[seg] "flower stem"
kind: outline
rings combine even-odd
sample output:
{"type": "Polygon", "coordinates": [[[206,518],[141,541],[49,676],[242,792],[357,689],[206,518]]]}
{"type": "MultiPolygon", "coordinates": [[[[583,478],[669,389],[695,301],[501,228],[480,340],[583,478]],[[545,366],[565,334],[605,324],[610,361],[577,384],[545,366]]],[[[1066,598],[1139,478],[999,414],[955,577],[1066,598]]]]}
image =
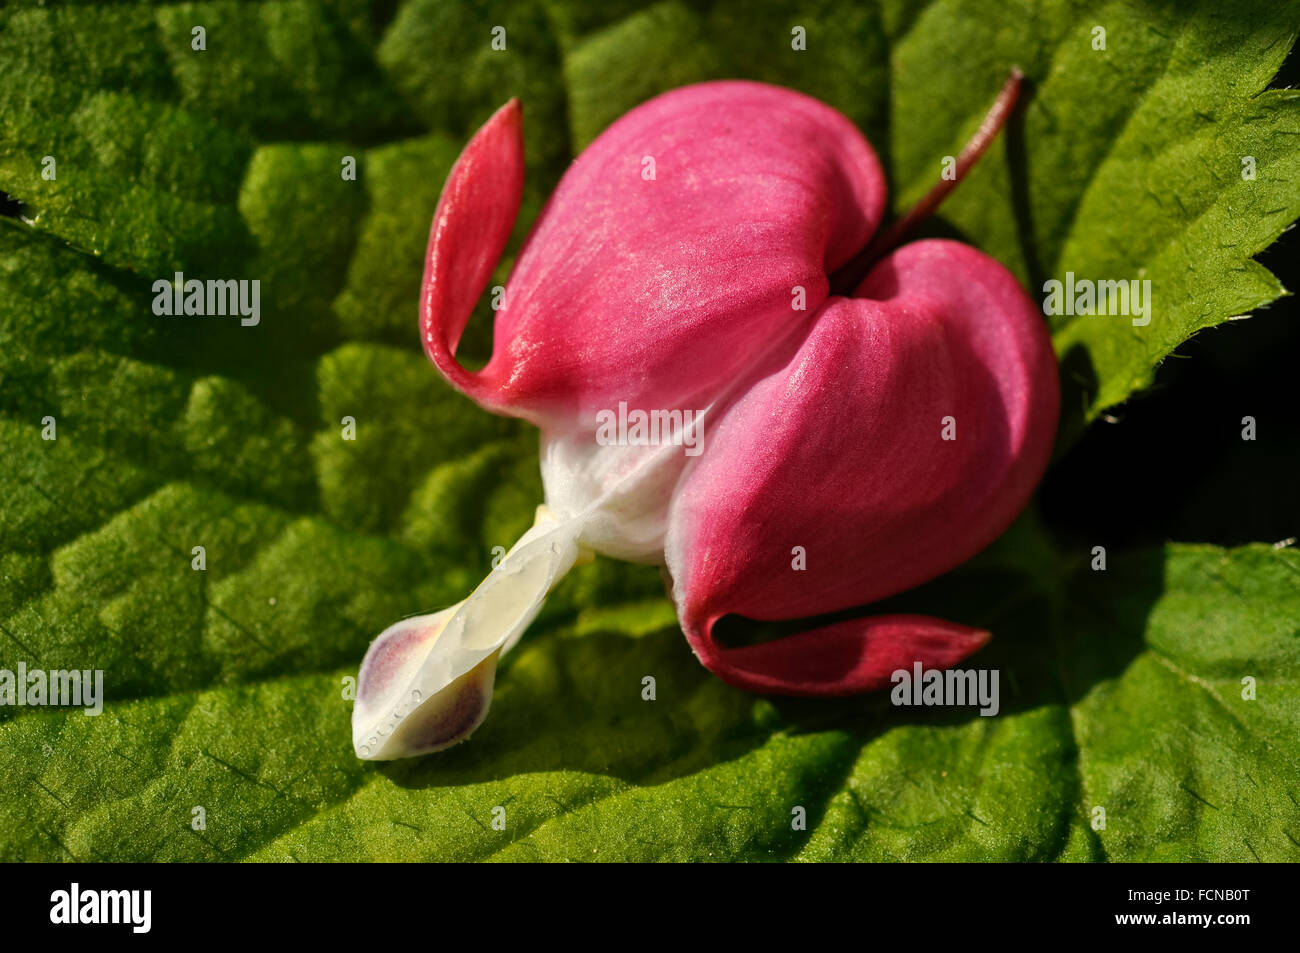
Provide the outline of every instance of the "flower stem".
{"type": "Polygon", "coordinates": [[[901,243],[921,222],[928,218],[954,189],[983,154],[1006,122],[1019,98],[1024,76],[1019,67],[1012,67],[1009,76],[979,127],[957,157],[952,178],[943,178],[910,210],[874,239],[850,261],[835,272],[831,281],[831,294],[848,295],[858,286],[878,259],[901,243]]]}

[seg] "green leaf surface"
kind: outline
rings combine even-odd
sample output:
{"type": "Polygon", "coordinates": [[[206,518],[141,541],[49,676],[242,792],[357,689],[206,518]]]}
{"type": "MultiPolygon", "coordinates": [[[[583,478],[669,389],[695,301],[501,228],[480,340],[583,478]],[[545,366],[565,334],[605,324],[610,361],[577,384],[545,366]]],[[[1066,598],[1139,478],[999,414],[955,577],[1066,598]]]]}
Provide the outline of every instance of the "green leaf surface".
{"type": "MultiPolygon", "coordinates": [[[[420,352],[414,321],[425,239],[439,189],[467,136],[510,95],[525,102],[529,184],[512,252],[573,154],[635,103],[680,83],[737,75],[799,88],[838,107],[862,126],[885,162],[896,212],[923,194],[978,122],[1012,63],[1031,79],[1029,102],[932,226],[994,253],[1037,294],[1046,277],[1153,280],[1152,323],[1134,328],[1124,316],[1060,318],[1052,328],[1069,386],[1065,434],[1148,383],[1158,363],[1197,330],[1261,307],[1283,290],[1252,258],[1300,214],[1300,105],[1294,92],[1264,90],[1296,38],[1300,4],[1250,0],[1222,13],[1216,3],[813,2],[794,13],[768,3],[457,4],[290,0],[274,3],[8,5],[0,11],[0,185],[20,206],[0,223],[0,668],[103,669],[107,704],[98,717],[58,708],[0,708],[0,859],[1298,859],[1300,559],[1291,551],[1180,546],[1119,556],[1101,573],[1024,521],[983,558],[889,605],[992,628],[995,641],[969,664],[1001,671],[1001,713],[895,708],[886,695],[830,703],[756,698],[723,685],[693,660],[654,569],[598,560],[568,577],[522,644],[502,662],[491,716],[467,745],[415,762],[374,766],[352,756],[345,686],[371,638],[393,620],[460,601],[527,526],[541,494],[533,431],[483,413],[444,385],[420,352]],[[188,277],[260,279],[262,318],[155,316],[152,283],[179,270],[188,277]],[[507,51],[490,49],[493,26],[507,27],[507,51]],[[644,676],[656,677],[657,700],[641,700],[644,676]],[[807,51],[791,49],[793,27],[806,28],[807,51]],[[1091,48],[1095,25],[1106,27],[1107,50],[1091,48]]],[[[490,309],[482,302],[462,346],[472,359],[490,351],[490,309]]]]}

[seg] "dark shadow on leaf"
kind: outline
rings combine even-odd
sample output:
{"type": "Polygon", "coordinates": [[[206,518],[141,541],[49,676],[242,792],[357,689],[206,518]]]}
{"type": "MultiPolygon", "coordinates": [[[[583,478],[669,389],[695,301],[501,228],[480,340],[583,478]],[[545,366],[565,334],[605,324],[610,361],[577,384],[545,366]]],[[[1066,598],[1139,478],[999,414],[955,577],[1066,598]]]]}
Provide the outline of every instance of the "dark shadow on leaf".
{"type": "Polygon", "coordinates": [[[502,663],[490,716],[467,743],[431,757],[381,766],[397,784],[409,787],[443,786],[479,782],[533,772],[567,770],[597,773],[643,783],[663,782],[739,756],[762,742],[767,735],[752,723],[754,697],[732,690],[698,665],[679,629],[671,625],[636,637],[603,629],[578,636],[545,630],[534,632],[502,663]],[[655,701],[643,700],[643,678],[655,678],[655,701]]]}
{"type": "Polygon", "coordinates": [[[1099,381],[1089,350],[1081,344],[1076,344],[1060,359],[1061,411],[1053,460],[1059,459],[1080,437],[1087,426],[1087,414],[1099,390],[1099,381]]]}
{"type": "MultiPolygon", "coordinates": [[[[827,772],[848,773],[860,748],[900,725],[958,726],[982,719],[977,707],[895,707],[888,691],[842,699],[805,699],[753,695],[728,687],[698,664],[676,626],[638,636],[603,630],[580,635],[541,631],[532,634],[498,675],[496,697],[488,720],[466,744],[426,758],[385,764],[378,769],[400,787],[417,788],[481,783],[535,772],[576,771],[610,776],[642,786],[668,782],[741,757],[765,744],[776,733],[846,732],[853,740],[840,764],[825,766],[827,772]],[[656,678],[656,700],[642,700],[644,677],[656,678]]],[[[1121,675],[1142,650],[1146,618],[1162,590],[1163,555],[1157,550],[1113,557],[1107,571],[1093,571],[1082,557],[1063,580],[1046,567],[1030,572],[983,557],[931,583],[863,609],[795,622],[765,623],[731,618],[722,628],[732,644],[776,637],[842,617],[906,612],[936,615],[993,631],[993,640],[958,668],[999,671],[999,718],[1042,707],[1074,705],[1100,683],[1121,675]]],[[[810,818],[825,809],[813,803],[810,818]]]]}
{"type": "MultiPolygon", "coordinates": [[[[1105,572],[1090,569],[1091,553],[1086,553],[1065,580],[1036,579],[1020,571],[980,566],[980,559],[921,587],[861,609],[810,619],[776,624],[727,619],[728,636],[751,642],[857,616],[898,613],[935,615],[992,631],[991,643],[957,667],[964,669],[990,669],[999,671],[999,715],[1007,715],[1051,704],[1075,704],[1100,682],[1119,676],[1142,649],[1146,618],[1163,588],[1163,555],[1160,549],[1113,556],[1105,572]]],[[[894,707],[887,692],[850,699],[774,699],[776,708],[795,730],[850,729],[867,741],[889,728],[904,724],[955,725],[981,718],[976,708],[894,707]]]]}
{"type": "Polygon", "coordinates": [[[946,239],[977,247],[976,243],[972,241],[969,235],[944,216],[936,214],[923,222],[916,230],[906,238],[903,244],[921,239],[946,239]]]}
{"type": "Polygon", "coordinates": [[[1024,116],[1036,91],[1035,82],[1027,77],[1019,100],[1005,127],[1007,157],[1011,186],[1011,198],[1021,253],[1024,261],[1030,290],[1043,287],[1045,274],[1038,252],[1038,246],[1033,217],[1033,205],[1029,191],[1030,174],[1024,116]]]}
{"type": "Polygon", "coordinates": [[[24,206],[22,202],[5,192],[0,191],[0,217],[19,219],[23,217],[24,213],[24,206]]]}

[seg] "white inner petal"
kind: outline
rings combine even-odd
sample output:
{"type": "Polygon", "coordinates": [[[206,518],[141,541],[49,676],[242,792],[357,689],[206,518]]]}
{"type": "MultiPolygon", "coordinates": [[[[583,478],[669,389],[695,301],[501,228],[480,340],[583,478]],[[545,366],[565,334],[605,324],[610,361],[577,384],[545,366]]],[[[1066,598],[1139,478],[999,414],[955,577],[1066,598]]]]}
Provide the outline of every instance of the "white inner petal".
{"type": "Polygon", "coordinates": [[[360,759],[385,760],[437,751],[465,738],[484,720],[490,702],[497,658],[514,645],[537,614],[550,588],[579,560],[579,521],[558,522],[545,507],[539,507],[537,521],[465,601],[433,614],[403,620],[385,630],[371,645],[361,666],[353,715],[353,745],[360,759]]]}

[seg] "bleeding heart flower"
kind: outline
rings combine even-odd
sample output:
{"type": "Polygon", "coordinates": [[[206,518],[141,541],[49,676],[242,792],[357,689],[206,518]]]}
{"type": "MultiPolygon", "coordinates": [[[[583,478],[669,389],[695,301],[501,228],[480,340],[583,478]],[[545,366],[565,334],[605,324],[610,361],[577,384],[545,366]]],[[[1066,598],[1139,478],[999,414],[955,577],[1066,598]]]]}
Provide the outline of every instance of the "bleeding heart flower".
{"type": "MultiPolygon", "coordinates": [[[[447,380],[487,410],[524,418],[539,426],[545,499],[536,522],[479,588],[458,606],[396,623],[375,639],[362,665],[353,722],[355,748],[361,758],[386,759],[438,750],[467,737],[487,714],[497,658],[516,642],[559,577],[591,551],[668,566],[681,625],[701,662],[725,681],[748,690],[801,695],[845,695],[884,687],[898,668],[952,666],[985,643],[989,633],[929,617],[900,615],[849,620],[747,648],[725,648],[712,638],[716,620],[730,612],[762,620],[796,619],[862,605],[917,585],[967,560],[1002,532],[1026,503],[1049,458],[1058,411],[1056,363],[1041,314],[1010,274],[989,256],[957,242],[930,240],[893,247],[956,183],[945,180],[905,219],[868,246],[885,209],[884,175],[872,149],[848,119],[826,105],[789,90],[747,82],[716,82],[674,90],[638,107],[607,129],[568,169],[521,251],[496,318],[494,353],[482,371],[469,371],[455,359],[456,345],[512,230],[523,192],[521,107],[511,100],[476,134],[452,170],[433,222],[421,301],[421,330],[427,353],[447,380]]],[[[1014,103],[1021,80],[1016,73],[957,163],[958,179],[988,145],[1014,103]]]]}

